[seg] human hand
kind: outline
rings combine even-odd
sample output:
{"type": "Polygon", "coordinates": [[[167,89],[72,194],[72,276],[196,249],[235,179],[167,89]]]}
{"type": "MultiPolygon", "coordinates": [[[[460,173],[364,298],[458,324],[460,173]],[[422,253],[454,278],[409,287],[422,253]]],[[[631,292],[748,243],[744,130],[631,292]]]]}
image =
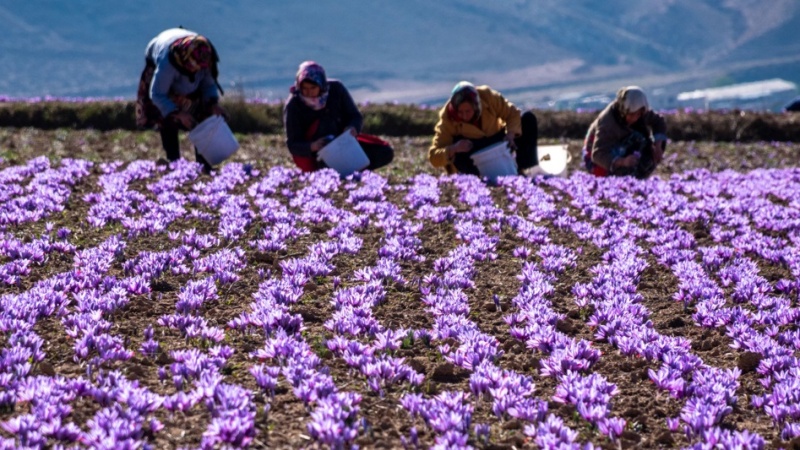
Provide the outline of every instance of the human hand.
{"type": "Polygon", "coordinates": [[[617,159],[614,163],[614,168],[624,167],[626,168],[630,168],[634,167],[638,164],[639,160],[639,156],[635,154],[631,154],[631,155],[617,159]]]}
{"type": "Polygon", "coordinates": [[[512,150],[516,150],[517,148],[515,141],[516,137],[516,134],[510,131],[509,131],[504,138],[504,139],[508,144],[509,148],[512,150]]]}
{"type": "Polygon", "coordinates": [[[653,158],[655,165],[660,164],[663,158],[664,146],[664,141],[657,141],[659,142],[654,142],[652,148],[653,158]]]}
{"type": "Polygon", "coordinates": [[[223,107],[218,104],[216,104],[212,106],[211,110],[212,114],[217,116],[221,116],[226,119],[228,118],[227,113],[223,107]]]}
{"type": "Polygon", "coordinates": [[[471,141],[467,140],[461,140],[449,146],[448,149],[453,153],[463,153],[468,152],[472,149],[473,145],[471,141]]]}
{"type": "Polygon", "coordinates": [[[175,121],[181,124],[188,130],[192,129],[195,126],[196,122],[193,117],[189,113],[185,112],[180,112],[175,115],[175,121]]]}
{"type": "Polygon", "coordinates": [[[356,137],[358,133],[356,129],[353,127],[349,127],[345,129],[344,132],[348,132],[354,137],[356,137]]]}
{"type": "Polygon", "coordinates": [[[327,144],[331,142],[331,140],[329,136],[324,136],[312,142],[310,147],[312,152],[317,152],[324,148],[327,144]]]}

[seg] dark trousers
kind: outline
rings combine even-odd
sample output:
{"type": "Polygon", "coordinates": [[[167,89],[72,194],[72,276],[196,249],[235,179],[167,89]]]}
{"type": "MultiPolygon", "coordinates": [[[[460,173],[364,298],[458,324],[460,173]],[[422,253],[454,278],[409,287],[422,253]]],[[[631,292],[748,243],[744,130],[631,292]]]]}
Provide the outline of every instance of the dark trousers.
{"type": "Polygon", "coordinates": [[[394,156],[394,152],[391,146],[378,144],[359,142],[360,145],[369,159],[370,163],[367,169],[373,171],[379,168],[387,165],[392,162],[394,156]]]}
{"type": "MultiPolygon", "coordinates": [[[[175,121],[166,119],[168,120],[163,120],[159,129],[163,147],[166,153],[167,160],[171,162],[178,160],[180,157],[179,130],[186,130],[183,125],[175,121]]],[[[206,173],[212,169],[211,165],[198,152],[196,147],[195,149],[195,157],[197,162],[203,165],[203,169],[206,173]]]]}
{"type": "MultiPolygon", "coordinates": [[[[538,140],[538,122],[535,114],[531,111],[527,111],[522,114],[521,120],[522,134],[514,140],[517,148],[515,155],[516,161],[519,170],[527,169],[538,164],[537,140],[538,140]]],[[[465,153],[459,153],[455,155],[454,164],[459,173],[479,175],[479,171],[473,162],[470,156],[478,151],[502,141],[508,132],[504,130],[494,135],[477,139],[469,139],[459,136],[454,136],[454,142],[461,140],[466,139],[472,142],[473,146],[472,151],[465,153]]]]}
{"type": "MultiPolygon", "coordinates": [[[[155,126],[159,128],[163,147],[167,158],[170,162],[178,160],[180,156],[178,130],[188,131],[184,126],[170,117],[164,118],[159,110],[153,103],[149,93],[149,89],[156,67],[153,61],[146,59],[145,66],[141,75],[137,93],[136,110],[136,124],[142,128],[150,128],[155,126]]],[[[211,105],[203,101],[199,90],[185,96],[178,96],[174,101],[180,100],[179,111],[185,111],[190,113],[198,123],[211,115],[211,105]]],[[[206,172],[210,171],[211,167],[195,148],[196,161],[202,164],[206,172]]]]}

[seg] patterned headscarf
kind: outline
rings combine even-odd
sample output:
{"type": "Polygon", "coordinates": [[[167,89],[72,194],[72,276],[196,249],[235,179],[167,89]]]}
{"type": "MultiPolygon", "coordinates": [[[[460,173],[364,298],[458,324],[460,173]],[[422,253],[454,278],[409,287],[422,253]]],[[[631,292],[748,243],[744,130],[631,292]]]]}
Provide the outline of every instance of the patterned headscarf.
{"type": "Polygon", "coordinates": [[[472,120],[477,120],[481,113],[481,104],[478,92],[474,85],[466,81],[461,81],[455,85],[455,86],[451,92],[451,96],[447,106],[447,111],[451,118],[459,121],[457,111],[460,105],[465,102],[470,102],[473,106],[475,110],[475,114],[472,120]]]}
{"type": "Polygon", "coordinates": [[[181,38],[173,42],[170,46],[170,51],[176,64],[189,73],[195,73],[199,71],[210,67],[212,59],[212,49],[210,43],[205,37],[198,35],[194,35],[181,38]]]}
{"type": "Polygon", "coordinates": [[[299,96],[306,105],[315,110],[320,110],[324,108],[326,104],[328,96],[328,83],[324,68],[314,61],[306,61],[301,63],[296,74],[295,83],[290,89],[291,93],[299,96]],[[317,97],[306,97],[302,95],[301,84],[305,81],[313,83],[320,87],[320,95],[317,97]]]}

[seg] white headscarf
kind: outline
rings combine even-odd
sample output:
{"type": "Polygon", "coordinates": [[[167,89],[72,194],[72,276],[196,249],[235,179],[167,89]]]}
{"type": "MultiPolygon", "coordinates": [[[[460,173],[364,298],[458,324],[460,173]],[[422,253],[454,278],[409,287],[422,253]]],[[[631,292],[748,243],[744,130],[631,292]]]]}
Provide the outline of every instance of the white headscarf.
{"type": "Polygon", "coordinates": [[[646,96],[643,90],[637,86],[627,86],[619,90],[615,101],[621,114],[625,115],[636,112],[643,108],[647,111],[649,110],[649,104],[646,96]]]}

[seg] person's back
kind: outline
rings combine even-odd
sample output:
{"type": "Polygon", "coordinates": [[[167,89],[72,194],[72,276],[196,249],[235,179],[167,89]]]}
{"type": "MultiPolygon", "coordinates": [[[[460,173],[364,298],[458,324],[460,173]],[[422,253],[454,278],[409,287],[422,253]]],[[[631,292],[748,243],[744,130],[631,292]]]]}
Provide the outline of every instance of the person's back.
{"type": "MultiPolygon", "coordinates": [[[[180,158],[179,130],[191,131],[196,125],[212,115],[225,117],[226,113],[219,103],[219,97],[222,91],[216,79],[218,57],[212,44],[207,38],[193,31],[180,28],[171,28],[160,33],[149,41],[145,49],[145,66],[142,71],[137,91],[136,120],[137,125],[142,128],[158,128],[167,159],[160,163],[172,162],[180,158]]],[[[196,159],[207,173],[213,168],[195,148],[196,159]]]]}
{"type": "Polygon", "coordinates": [[[785,107],[785,111],[790,112],[800,112],[800,96],[799,96],[795,98],[785,107]]]}
{"type": "Polygon", "coordinates": [[[197,35],[196,32],[181,28],[173,28],[161,32],[148,43],[145,52],[145,58],[155,64],[168,57],[169,49],[170,45],[177,40],[184,37],[197,35]]]}

